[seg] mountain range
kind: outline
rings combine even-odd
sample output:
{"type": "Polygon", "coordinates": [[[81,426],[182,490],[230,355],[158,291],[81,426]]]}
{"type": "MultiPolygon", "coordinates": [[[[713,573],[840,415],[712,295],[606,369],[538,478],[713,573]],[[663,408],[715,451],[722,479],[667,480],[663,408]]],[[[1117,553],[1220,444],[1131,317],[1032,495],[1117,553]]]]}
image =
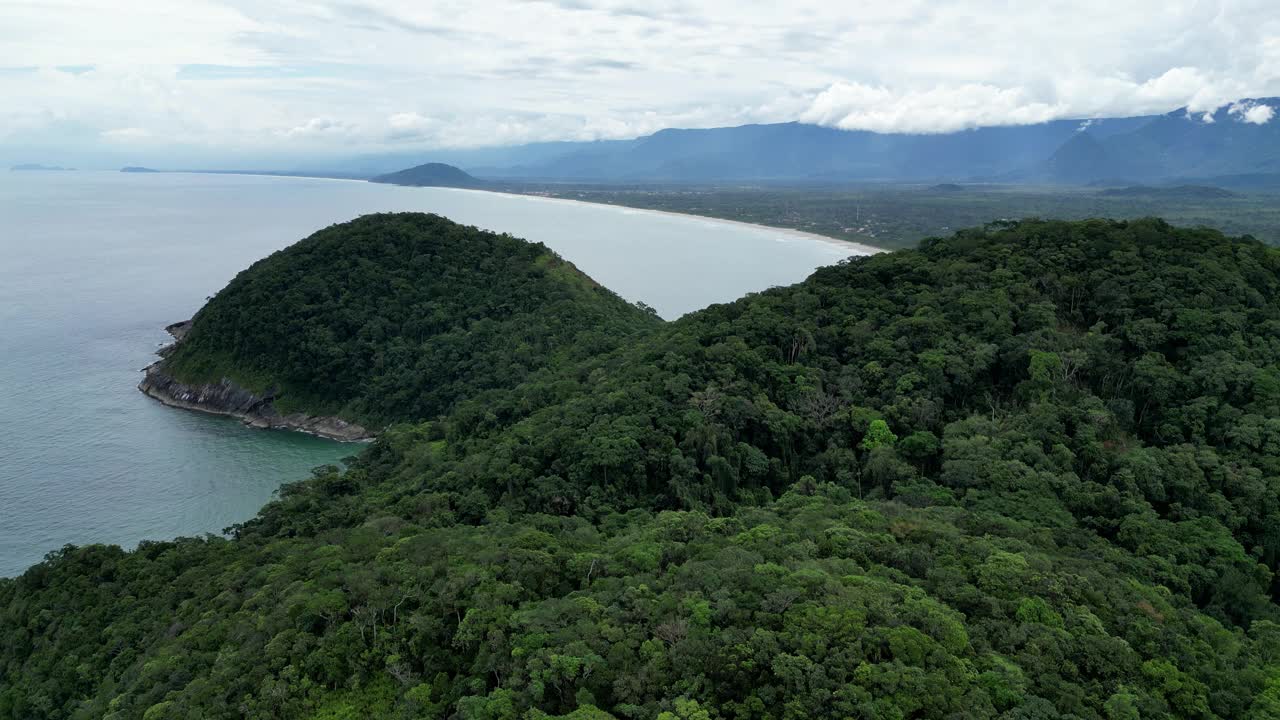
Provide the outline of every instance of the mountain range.
{"type": "MultiPolygon", "coordinates": [[[[1269,111],[1247,114],[1241,108],[1280,107],[1280,97],[1244,100],[1206,116],[1181,109],[1162,115],[1099,119],[1068,119],[1030,125],[987,127],[942,134],[892,134],[842,130],[794,122],[704,129],[667,129],[633,140],[549,143],[431,153],[430,160],[456,165],[482,179],[602,182],[899,182],[952,181],[1130,185],[1136,183],[1196,182],[1237,187],[1280,186],[1280,120],[1273,120],[1269,111]]],[[[419,155],[400,154],[354,160],[380,173],[427,160],[419,155]]]]}

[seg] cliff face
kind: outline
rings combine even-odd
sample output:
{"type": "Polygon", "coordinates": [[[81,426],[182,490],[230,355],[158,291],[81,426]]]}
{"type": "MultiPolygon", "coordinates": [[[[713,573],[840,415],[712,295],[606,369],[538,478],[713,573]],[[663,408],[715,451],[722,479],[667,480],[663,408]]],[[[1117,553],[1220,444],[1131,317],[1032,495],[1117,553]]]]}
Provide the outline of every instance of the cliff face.
{"type": "Polygon", "coordinates": [[[146,368],[138,388],[147,395],[169,406],[240,418],[245,424],[259,428],[297,430],[340,441],[355,441],[371,439],[374,433],[364,427],[335,417],[313,416],[302,413],[283,415],[276,410],[272,393],[260,396],[224,378],[219,383],[194,385],[181,382],[167,372],[164,359],[183,338],[190,326],[190,321],[169,325],[166,329],[175,339],[175,343],[160,350],[161,359],[146,368]]]}

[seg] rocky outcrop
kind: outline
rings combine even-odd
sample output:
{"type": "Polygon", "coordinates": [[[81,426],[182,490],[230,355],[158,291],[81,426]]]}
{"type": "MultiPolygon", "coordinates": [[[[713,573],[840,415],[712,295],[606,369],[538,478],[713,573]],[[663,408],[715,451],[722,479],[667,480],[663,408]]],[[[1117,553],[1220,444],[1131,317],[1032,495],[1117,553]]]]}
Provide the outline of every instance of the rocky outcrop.
{"type": "Polygon", "coordinates": [[[166,351],[172,349],[179,342],[184,339],[191,327],[193,322],[192,320],[187,320],[168,325],[165,329],[176,341],[162,349],[166,351]]]}
{"type": "Polygon", "coordinates": [[[194,385],[182,382],[167,372],[164,359],[185,336],[191,325],[190,321],[169,325],[166,329],[176,341],[157,352],[162,358],[144,369],[144,377],[137,387],[144,393],[168,406],[236,417],[251,427],[295,430],[341,441],[356,441],[372,439],[373,433],[362,426],[334,417],[309,415],[304,413],[280,414],[274,406],[274,394],[269,392],[260,396],[225,378],[216,383],[194,385]]]}

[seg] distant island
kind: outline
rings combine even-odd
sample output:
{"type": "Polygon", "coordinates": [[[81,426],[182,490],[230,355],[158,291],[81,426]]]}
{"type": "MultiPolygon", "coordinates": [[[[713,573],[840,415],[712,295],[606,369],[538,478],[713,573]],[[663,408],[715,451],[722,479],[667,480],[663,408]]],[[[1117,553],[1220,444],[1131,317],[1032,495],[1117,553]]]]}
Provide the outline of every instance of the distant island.
{"type": "Polygon", "coordinates": [[[373,177],[370,182],[411,186],[472,188],[485,187],[486,183],[457,167],[442,163],[427,163],[403,170],[373,177]]]}
{"type": "Polygon", "coordinates": [[[120,169],[120,172],[127,173],[155,173],[160,171],[155,169],[138,166],[127,166],[120,169]]]}
{"type": "Polygon", "coordinates": [[[1158,199],[1203,200],[1215,200],[1241,197],[1238,193],[1218,187],[1197,185],[1185,185],[1162,187],[1157,187],[1141,185],[1136,185],[1127,187],[1101,190],[1098,195],[1109,197],[1124,197],[1158,199]]]}
{"type": "Polygon", "coordinates": [[[76,168],[71,168],[45,165],[37,163],[28,163],[15,165],[10,168],[11,171],[72,171],[76,168]]]}

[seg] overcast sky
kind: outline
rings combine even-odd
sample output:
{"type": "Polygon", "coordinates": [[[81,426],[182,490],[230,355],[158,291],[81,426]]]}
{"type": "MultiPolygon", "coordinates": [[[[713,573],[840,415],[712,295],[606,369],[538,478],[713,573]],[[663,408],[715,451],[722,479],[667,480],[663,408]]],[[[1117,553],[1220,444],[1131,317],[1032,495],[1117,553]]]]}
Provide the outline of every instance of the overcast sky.
{"type": "MultiPolygon", "coordinates": [[[[485,146],[545,140],[635,137],[665,127],[698,127],[795,120],[874,131],[940,132],[990,124],[1030,123],[1050,119],[1164,112],[1185,105],[1204,112],[1242,97],[1280,95],[1280,13],[1275,0],[879,1],[872,2],[571,0],[478,2],[365,0],[0,0],[0,159],[62,151],[68,162],[95,154],[144,157],[176,152],[193,159],[263,153],[351,154],[395,149],[485,146]]],[[[1270,110],[1251,108],[1232,117],[1255,122],[1271,120],[1270,110]]]]}

